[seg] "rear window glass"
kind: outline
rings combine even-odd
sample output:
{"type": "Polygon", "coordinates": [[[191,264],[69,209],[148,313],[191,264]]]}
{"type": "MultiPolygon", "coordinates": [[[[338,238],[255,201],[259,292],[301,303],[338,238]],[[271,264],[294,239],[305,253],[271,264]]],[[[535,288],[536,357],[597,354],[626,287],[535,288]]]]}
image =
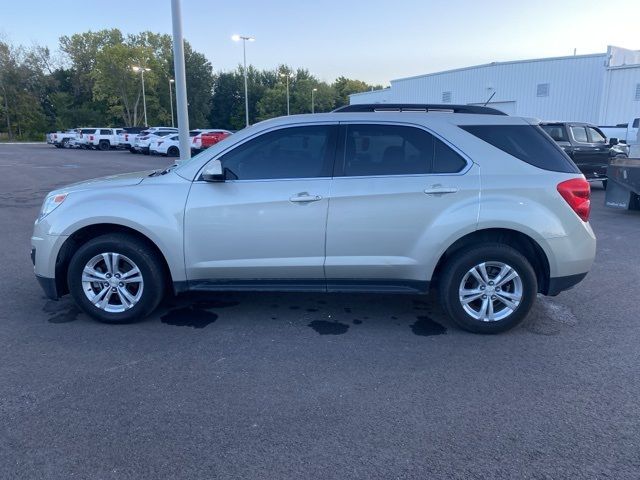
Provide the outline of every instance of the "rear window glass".
{"type": "Polygon", "coordinates": [[[568,142],[569,140],[566,133],[565,127],[562,125],[542,125],[541,128],[555,141],[560,142],[558,141],[568,142]]]}
{"type": "Polygon", "coordinates": [[[539,126],[531,125],[478,125],[476,126],[461,126],[462,129],[501,150],[525,162],[542,169],[566,173],[579,173],[578,168],[556,143],[549,138],[539,126]]]}

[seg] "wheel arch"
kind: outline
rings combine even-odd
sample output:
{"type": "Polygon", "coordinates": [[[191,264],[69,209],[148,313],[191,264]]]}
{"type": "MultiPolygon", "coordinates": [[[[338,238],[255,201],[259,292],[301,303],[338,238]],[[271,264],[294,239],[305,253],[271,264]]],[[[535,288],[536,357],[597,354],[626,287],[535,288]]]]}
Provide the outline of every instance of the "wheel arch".
{"type": "Polygon", "coordinates": [[[161,266],[169,283],[174,286],[173,277],[166,256],[158,246],[145,234],[133,228],[119,224],[109,223],[100,223],[85,226],[72,233],[64,242],[58,252],[56,260],[55,273],[56,288],[59,296],[69,293],[69,287],[67,283],[67,273],[72,256],[78,248],[87,242],[102,235],[117,233],[127,234],[144,242],[154,252],[161,263],[161,266]]]}
{"type": "Polygon", "coordinates": [[[469,233],[458,239],[446,249],[439,259],[432,276],[432,284],[436,285],[444,267],[449,259],[458,252],[472,245],[477,245],[481,243],[500,243],[508,245],[514,248],[524,255],[531,264],[536,274],[539,292],[546,295],[549,291],[550,275],[550,267],[549,260],[544,250],[535,239],[526,234],[516,230],[501,228],[487,228],[469,233]]]}

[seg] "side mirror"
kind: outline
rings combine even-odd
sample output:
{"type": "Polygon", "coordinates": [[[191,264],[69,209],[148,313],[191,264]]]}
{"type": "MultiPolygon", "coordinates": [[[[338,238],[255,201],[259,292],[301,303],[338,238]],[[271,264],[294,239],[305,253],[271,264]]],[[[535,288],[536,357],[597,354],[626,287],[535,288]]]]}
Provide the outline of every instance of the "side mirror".
{"type": "Polygon", "coordinates": [[[619,144],[619,140],[616,138],[610,138],[609,141],[609,146],[611,146],[611,147],[619,144]]]}
{"type": "Polygon", "coordinates": [[[216,159],[209,163],[205,169],[202,174],[202,179],[207,182],[225,182],[225,177],[222,166],[221,161],[216,159]]]}

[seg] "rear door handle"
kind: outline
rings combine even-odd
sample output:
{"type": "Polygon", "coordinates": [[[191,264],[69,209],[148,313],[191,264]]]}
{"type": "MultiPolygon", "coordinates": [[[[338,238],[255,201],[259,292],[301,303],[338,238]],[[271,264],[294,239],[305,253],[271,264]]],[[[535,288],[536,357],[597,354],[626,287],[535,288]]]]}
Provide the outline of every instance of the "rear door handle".
{"type": "Polygon", "coordinates": [[[322,196],[316,195],[310,195],[306,192],[304,192],[290,197],[290,202],[297,203],[309,203],[318,201],[322,199],[322,196]]]}
{"type": "Polygon", "coordinates": [[[432,187],[424,190],[424,193],[428,195],[438,195],[455,193],[459,190],[457,188],[447,187],[432,187]]]}

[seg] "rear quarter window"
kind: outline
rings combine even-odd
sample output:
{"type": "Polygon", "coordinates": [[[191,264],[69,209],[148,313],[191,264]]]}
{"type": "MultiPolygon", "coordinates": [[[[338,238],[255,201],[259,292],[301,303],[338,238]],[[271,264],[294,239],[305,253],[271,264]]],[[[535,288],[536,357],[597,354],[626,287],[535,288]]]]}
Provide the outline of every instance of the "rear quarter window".
{"type": "Polygon", "coordinates": [[[537,125],[472,125],[459,127],[467,132],[499,149],[529,164],[545,170],[567,173],[580,173],[579,169],[557,144],[537,125]]]}

